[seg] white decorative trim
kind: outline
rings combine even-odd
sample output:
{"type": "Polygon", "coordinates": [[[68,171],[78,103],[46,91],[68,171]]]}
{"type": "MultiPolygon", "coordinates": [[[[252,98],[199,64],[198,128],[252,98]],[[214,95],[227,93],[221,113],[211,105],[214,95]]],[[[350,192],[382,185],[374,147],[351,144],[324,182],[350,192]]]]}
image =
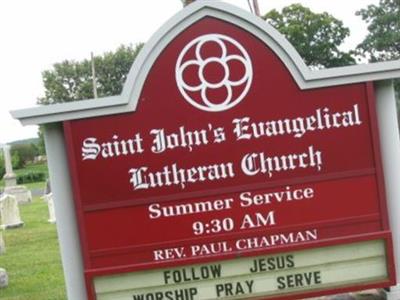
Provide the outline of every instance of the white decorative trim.
{"type": "Polygon", "coordinates": [[[54,205],[56,220],[56,224],[65,281],[66,285],[67,299],[72,299],[87,300],[87,295],[85,283],[83,259],[82,254],[77,219],[71,186],[72,186],[67,157],[63,128],[60,123],[55,125],[49,125],[45,126],[44,135],[52,193],[55,200],[54,205]]]}
{"type": "MultiPolygon", "coordinates": [[[[382,161],[382,165],[384,173],[385,188],[387,207],[389,216],[390,228],[392,232],[394,259],[396,274],[400,274],[400,201],[399,203],[400,192],[398,183],[400,176],[400,147],[399,132],[395,97],[393,83],[388,81],[375,83],[376,95],[376,103],[377,117],[380,140],[382,161]]],[[[397,275],[397,286],[391,288],[387,299],[396,300],[400,299],[400,279],[397,275]]]]}
{"type": "Polygon", "coordinates": [[[211,112],[218,112],[227,110],[237,105],[245,97],[249,90],[252,81],[253,71],[250,57],[244,47],[238,42],[229,36],[218,34],[207,34],[198,37],[187,44],[182,50],[177,60],[175,74],[177,86],[185,100],[198,109],[211,112]],[[218,82],[211,82],[205,78],[204,70],[210,63],[215,63],[221,65],[224,70],[223,78],[218,82]],[[242,78],[236,81],[229,80],[231,71],[229,67],[228,62],[233,60],[237,60],[243,64],[245,70],[242,78]],[[212,57],[202,58],[201,51],[203,45],[211,42],[218,44],[221,50],[220,57],[212,57]],[[185,82],[183,74],[187,68],[196,65],[198,69],[197,74],[200,84],[196,86],[192,86],[185,82]],[[227,93],[224,101],[210,101],[206,93],[210,89],[219,89],[224,87],[227,93]],[[226,42],[232,44],[239,51],[241,55],[230,55],[227,50],[226,42]],[[244,84],[245,86],[236,99],[232,99],[233,95],[233,88],[244,84]],[[192,59],[184,61],[186,54],[195,46],[195,59],[192,59]],[[203,103],[198,102],[187,92],[199,92],[203,103]]]}
{"type": "Polygon", "coordinates": [[[400,78],[400,61],[384,62],[365,65],[359,65],[312,71],[308,68],[290,43],[278,32],[263,20],[237,7],[221,2],[213,0],[204,0],[193,3],[178,13],[159,29],[145,45],[136,59],[129,73],[121,95],[93,100],[37,107],[13,111],[11,113],[13,117],[20,120],[23,125],[51,123],[66,120],[76,119],[121,113],[135,110],[137,105],[142,88],[149,72],[156,59],[163,50],[176,36],[190,25],[207,16],[212,17],[235,24],[257,37],[267,45],[283,62],[301,89],[308,89],[340,85],[362,82],[400,78]]]}

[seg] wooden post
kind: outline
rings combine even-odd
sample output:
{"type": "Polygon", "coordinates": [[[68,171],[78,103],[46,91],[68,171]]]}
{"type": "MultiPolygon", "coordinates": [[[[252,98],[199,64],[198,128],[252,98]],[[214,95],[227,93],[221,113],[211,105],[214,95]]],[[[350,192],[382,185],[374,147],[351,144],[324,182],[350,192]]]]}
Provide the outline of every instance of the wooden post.
{"type": "Polygon", "coordinates": [[[254,14],[253,8],[251,3],[250,0],[247,0],[247,1],[249,8],[250,12],[254,14]]]}
{"type": "Polygon", "coordinates": [[[260,17],[260,12],[259,7],[258,0],[253,0],[253,6],[254,14],[259,17],[260,17]]]}
{"type": "Polygon", "coordinates": [[[91,62],[92,76],[93,92],[93,96],[94,98],[98,98],[97,91],[97,85],[95,69],[94,59],[93,52],[91,52],[91,62]]]}

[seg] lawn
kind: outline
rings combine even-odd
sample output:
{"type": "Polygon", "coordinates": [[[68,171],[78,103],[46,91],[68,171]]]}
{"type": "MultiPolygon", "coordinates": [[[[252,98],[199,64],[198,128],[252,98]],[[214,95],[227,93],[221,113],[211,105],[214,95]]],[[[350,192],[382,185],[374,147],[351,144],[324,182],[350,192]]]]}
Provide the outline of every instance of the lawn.
{"type": "Polygon", "coordinates": [[[48,172],[47,163],[39,163],[35,164],[29,164],[27,165],[23,168],[14,170],[14,172],[16,175],[20,175],[31,172],[42,172],[46,174],[48,177],[48,172]]]}
{"type": "MultiPolygon", "coordinates": [[[[48,170],[47,163],[40,163],[36,164],[30,164],[21,169],[12,170],[17,176],[20,175],[26,174],[32,172],[40,172],[44,173],[46,178],[48,178],[48,170]]],[[[36,188],[42,188],[45,186],[45,182],[37,182],[33,183],[23,184],[24,185],[29,189],[36,188]]],[[[2,178],[0,181],[0,188],[2,189],[4,186],[4,181],[2,178]]]]}
{"type": "Polygon", "coordinates": [[[47,222],[48,216],[47,204],[38,197],[34,197],[33,203],[28,205],[20,205],[21,218],[25,223],[24,227],[16,229],[10,229],[3,232],[3,236],[6,246],[6,254],[0,256],[0,267],[6,268],[9,278],[9,286],[4,289],[0,289],[0,299],[5,300],[62,300],[66,299],[64,280],[62,270],[56,229],[56,225],[47,222]]]}

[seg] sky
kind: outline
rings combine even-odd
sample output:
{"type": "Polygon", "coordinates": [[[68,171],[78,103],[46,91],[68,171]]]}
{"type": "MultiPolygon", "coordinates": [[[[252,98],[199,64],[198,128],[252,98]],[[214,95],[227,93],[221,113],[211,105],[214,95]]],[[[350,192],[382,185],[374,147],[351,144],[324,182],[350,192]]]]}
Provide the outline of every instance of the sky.
{"type": "MultiPolygon", "coordinates": [[[[17,120],[13,120],[9,112],[11,110],[31,107],[36,105],[37,98],[44,95],[41,72],[50,69],[53,64],[65,60],[80,60],[90,58],[90,52],[98,55],[109,51],[113,51],[121,44],[134,44],[147,41],[153,33],[182,8],[181,0],[34,0],[5,0],[0,3],[0,144],[37,136],[37,126],[22,126],[17,120]]],[[[283,7],[295,3],[300,3],[315,12],[327,12],[339,19],[351,30],[351,36],[344,42],[343,49],[351,49],[361,42],[367,33],[367,25],[354,12],[371,4],[378,4],[379,0],[324,1],[320,0],[259,0],[261,15],[274,8],[279,10],[283,7]]],[[[227,2],[249,11],[247,0],[227,0],[227,2]]]]}

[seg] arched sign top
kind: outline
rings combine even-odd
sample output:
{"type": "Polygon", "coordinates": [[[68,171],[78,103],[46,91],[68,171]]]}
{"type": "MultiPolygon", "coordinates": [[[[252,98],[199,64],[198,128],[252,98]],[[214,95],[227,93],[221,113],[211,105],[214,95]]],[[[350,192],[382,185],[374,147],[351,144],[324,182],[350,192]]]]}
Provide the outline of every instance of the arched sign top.
{"type": "MultiPolygon", "coordinates": [[[[400,61],[395,61],[318,70],[310,70],[305,64],[292,45],[277,31],[263,20],[241,9],[223,2],[203,0],[194,2],[178,13],[161,27],[144,46],[131,68],[121,94],[116,96],[37,107],[13,111],[11,113],[13,117],[20,120],[23,125],[48,123],[128,112],[136,109],[139,97],[148,74],[158,56],[177,36],[189,27],[205,17],[210,17],[233,24],[256,37],[272,50],[285,66],[300,89],[308,89],[349,84],[354,83],[390,79],[400,77],[400,61]]],[[[206,105],[208,110],[221,109],[215,107],[211,108],[206,105]]],[[[235,98],[233,102],[227,98],[226,102],[235,103],[235,98]]],[[[185,99],[191,98],[186,94],[185,99]]],[[[236,102],[240,101],[239,96],[236,102]]]]}
{"type": "Polygon", "coordinates": [[[300,88],[304,89],[307,88],[307,78],[310,77],[310,71],[292,45],[277,31],[271,26],[260,18],[232,5],[217,1],[197,1],[186,8],[176,15],[154,35],[144,47],[131,69],[127,78],[122,95],[134,107],[136,107],[137,101],[148,72],[154,63],[155,60],[170,42],[189,27],[205,17],[210,17],[230,23],[245,30],[265,43],[280,59],[284,64],[300,88]]]}

